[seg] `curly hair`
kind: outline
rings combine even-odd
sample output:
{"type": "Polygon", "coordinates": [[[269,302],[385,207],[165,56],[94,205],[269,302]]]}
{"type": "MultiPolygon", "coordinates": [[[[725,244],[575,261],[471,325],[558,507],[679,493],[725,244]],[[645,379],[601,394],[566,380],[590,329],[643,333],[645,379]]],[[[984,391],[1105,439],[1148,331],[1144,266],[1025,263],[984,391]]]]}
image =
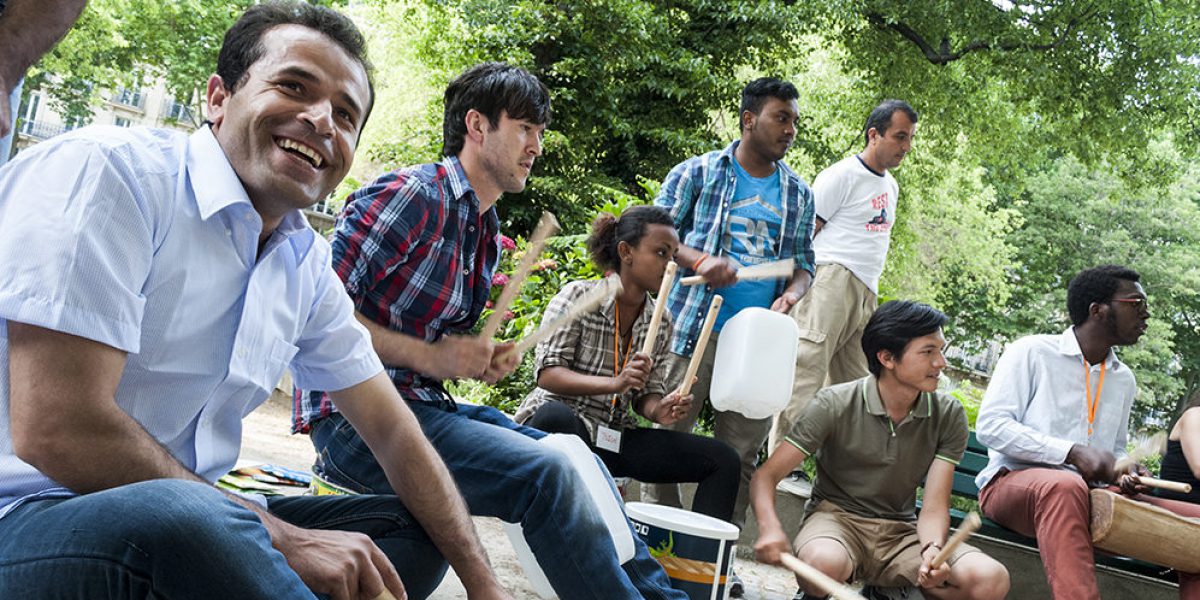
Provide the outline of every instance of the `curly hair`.
{"type": "Polygon", "coordinates": [[[1069,315],[1073,324],[1077,327],[1087,321],[1092,303],[1106,303],[1111,301],[1119,286],[1121,280],[1138,283],[1140,275],[1131,269],[1120,265],[1108,264],[1087,269],[1077,274],[1069,283],[1067,295],[1067,306],[1069,315]]]}

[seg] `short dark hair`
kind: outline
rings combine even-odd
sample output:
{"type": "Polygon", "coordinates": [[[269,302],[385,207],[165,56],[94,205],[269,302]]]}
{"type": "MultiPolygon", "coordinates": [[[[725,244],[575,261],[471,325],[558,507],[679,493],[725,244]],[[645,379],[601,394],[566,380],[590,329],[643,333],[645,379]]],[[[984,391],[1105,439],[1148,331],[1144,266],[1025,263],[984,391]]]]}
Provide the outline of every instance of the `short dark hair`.
{"type": "Polygon", "coordinates": [[[587,240],[587,247],[594,263],[600,268],[620,272],[620,258],[618,252],[618,244],[623,241],[632,246],[637,246],[645,235],[649,225],[665,225],[674,228],[674,222],[666,209],[658,206],[636,205],[626,209],[618,218],[607,212],[601,212],[592,224],[592,231],[587,240]]]}
{"type": "Polygon", "coordinates": [[[226,33],[217,60],[217,73],[221,78],[226,89],[232,94],[245,82],[249,68],[261,58],[265,51],[262,41],[263,35],[269,30],[281,25],[298,25],[312,29],[327,36],[364,67],[367,77],[370,96],[362,121],[364,126],[374,104],[373,66],[367,56],[365,39],[354,23],[346,16],[329,8],[313,5],[306,2],[286,0],[274,0],[248,8],[226,33]]]}
{"type": "Polygon", "coordinates": [[[740,109],[738,115],[739,129],[745,129],[740,115],[746,112],[759,115],[768,97],[786,101],[796,100],[799,94],[795,86],[789,82],[774,77],[762,77],[749,82],[743,89],[740,109]]]}
{"type": "Polygon", "coordinates": [[[925,304],[906,300],[894,300],[885,303],[879,307],[869,320],[862,334],[861,344],[867,360],[869,371],[877,377],[882,373],[882,365],[878,358],[878,351],[888,350],[898,359],[902,356],[905,348],[913,339],[934,333],[944,326],[948,318],[944,313],[925,304]]]}
{"type": "Polygon", "coordinates": [[[869,130],[873,128],[881,135],[885,134],[891,123],[893,114],[898,110],[904,112],[914,124],[918,122],[918,113],[905,101],[894,99],[889,99],[882,102],[872,110],[868,117],[863,130],[865,144],[869,144],[869,130]]]}
{"type": "Polygon", "coordinates": [[[1124,266],[1110,264],[1094,267],[1080,272],[1069,282],[1067,294],[1067,309],[1073,325],[1078,326],[1087,321],[1092,303],[1106,303],[1111,301],[1122,280],[1137,283],[1141,277],[1138,273],[1124,266]]]}
{"type": "Polygon", "coordinates": [[[444,94],[444,131],[443,152],[444,156],[456,156],[463,148],[466,132],[465,117],[468,111],[474,109],[483,115],[491,127],[495,127],[499,122],[502,112],[511,119],[526,120],[536,124],[548,124],[552,117],[549,90],[538,78],[524,69],[499,62],[485,62],[472,67],[451,81],[444,94]]]}

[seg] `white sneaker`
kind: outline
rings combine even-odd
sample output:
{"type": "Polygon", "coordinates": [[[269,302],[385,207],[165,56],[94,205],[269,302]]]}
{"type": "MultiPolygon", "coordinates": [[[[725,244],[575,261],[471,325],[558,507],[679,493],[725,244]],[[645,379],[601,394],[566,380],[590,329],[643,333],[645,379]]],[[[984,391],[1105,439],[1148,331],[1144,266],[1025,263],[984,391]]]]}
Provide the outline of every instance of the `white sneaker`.
{"type": "Polygon", "coordinates": [[[812,493],[812,483],[808,481],[807,477],[803,471],[794,471],[777,484],[777,491],[788,493],[801,498],[810,498],[812,493]]]}

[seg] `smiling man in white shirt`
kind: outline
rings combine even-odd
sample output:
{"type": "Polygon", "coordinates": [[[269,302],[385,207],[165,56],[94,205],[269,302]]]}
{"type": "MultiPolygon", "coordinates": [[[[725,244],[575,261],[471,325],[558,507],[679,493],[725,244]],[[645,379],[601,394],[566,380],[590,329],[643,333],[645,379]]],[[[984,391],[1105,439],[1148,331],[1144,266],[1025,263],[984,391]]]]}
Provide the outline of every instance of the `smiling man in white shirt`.
{"type": "MultiPolygon", "coordinates": [[[[1004,352],[991,377],[977,419],[977,438],[989,448],[989,464],[976,478],[982,512],[996,522],[1025,535],[1036,537],[1054,600],[1099,600],[1089,528],[1090,517],[1089,488],[1119,483],[1122,492],[1189,517],[1200,517],[1200,506],[1138,494],[1143,490],[1124,475],[1147,473],[1139,464],[1124,473],[1115,472],[1116,460],[1125,455],[1129,414],[1137,390],[1133,372],[1119,360],[1112,348],[1134,344],[1145,333],[1149,316],[1146,295],[1134,270],[1114,265],[1105,265],[1079,272],[1068,286],[1067,306],[1073,325],[1060,335],[1033,335],[1014,341],[1004,352]]],[[[1200,578],[1180,573],[1181,598],[1200,598],[1200,578]]]]}
{"type": "Polygon", "coordinates": [[[329,194],[347,171],[374,98],[362,36],[346,16],[301,2],[271,2],[250,8],[227,34],[206,92],[209,123],[191,136],[160,130],[89,127],[38,145],[0,170],[0,402],[0,598],[314,598],[376,598],[387,588],[395,597],[425,597],[437,586],[449,558],[474,598],[509,598],[496,581],[449,475],[388,379],[330,264],[330,245],[309,228],[300,209],[329,194]],[[289,366],[299,385],[327,389],[373,450],[403,494],[396,496],[251,498],[223,494],[210,484],[234,465],[240,447],[241,417],[263,402],[289,366]]]}

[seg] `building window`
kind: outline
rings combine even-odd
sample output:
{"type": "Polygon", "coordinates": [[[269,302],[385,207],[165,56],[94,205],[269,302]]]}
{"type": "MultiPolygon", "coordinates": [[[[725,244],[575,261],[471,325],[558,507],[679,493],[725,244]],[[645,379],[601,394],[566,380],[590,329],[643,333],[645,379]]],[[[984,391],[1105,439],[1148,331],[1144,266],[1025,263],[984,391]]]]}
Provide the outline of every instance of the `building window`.
{"type": "Polygon", "coordinates": [[[121,127],[130,127],[131,123],[129,119],[122,117],[114,117],[114,125],[121,127]]]}
{"type": "Polygon", "coordinates": [[[111,98],[112,103],[143,109],[144,107],[145,97],[143,91],[139,89],[134,90],[123,88],[117,88],[111,98]]]}

